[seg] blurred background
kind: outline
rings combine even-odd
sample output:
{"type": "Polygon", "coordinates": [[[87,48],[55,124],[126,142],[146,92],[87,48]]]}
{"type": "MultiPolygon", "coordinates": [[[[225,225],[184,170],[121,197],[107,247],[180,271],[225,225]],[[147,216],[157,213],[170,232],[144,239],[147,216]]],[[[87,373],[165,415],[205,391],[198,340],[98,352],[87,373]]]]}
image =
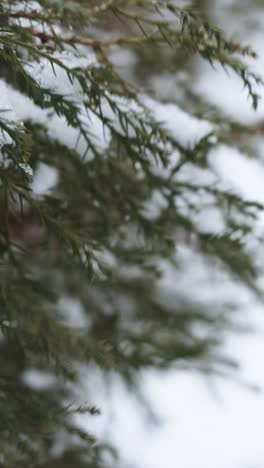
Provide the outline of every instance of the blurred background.
{"type": "MultiPolygon", "coordinates": [[[[16,376],[14,388],[26,417],[34,407],[34,420],[50,423],[44,403],[51,396],[59,405],[88,402],[96,407],[88,416],[81,407],[74,419],[99,441],[94,452],[104,442],[117,449],[120,459],[111,458],[111,449],[97,465],[91,455],[89,466],[145,468],[264,468],[264,374],[263,370],[264,342],[263,297],[258,299],[257,290],[263,291],[264,277],[255,278],[246,255],[239,258],[232,249],[241,234],[242,245],[263,272],[263,248],[256,239],[263,239],[264,213],[252,214],[253,236],[240,209],[242,198],[264,204],[264,160],[263,155],[264,117],[264,86],[253,90],[262,96],[257,110],[253,109],[242,80],[231,71],[200,58],[195,47],[178,42],[176,47],[169,47],[166,41],[157,47],[151,40],[146,46],[78,49],[87,55],[76,58],[66,49],[57,53],[60,58],[76,67],[92,65],[96,73],[117,72],[140,90],[140,99],[164,125],[165,133],[177,142],[177,151],[170,153],[176,168],[174,204],[167,206],[155,183],[145,195],[145,179],[141,177],[142,163],[130,159],[132,154],[141,155],[141,147],[119,154],[115,146],[115,139],[93,111],[86,117],[94,148],[98,146],[100,157],[96,159],[74,127],[57,115],[45,113],[28,98],[27,93],[16,90],[8,74],[9,61],[3,68],[4,79],[0,79],[0,110],[13,113],[11,119],[26,122],[36,140],[30,167],[22,164],[22,169],[32,169],[32,193],[45,207],[51,193],[69,203],[60,214],[58,226],[67,220],[86,242],[87,231],[95,242],[90,245],[91,270],[104,266],[109,282],[97,272],[99,280],[84,276],[65,254],[63,243],[49,242],[49,250],[36,248],[44,235],[33,215],[14,225],[14,237],[26,244],[32,242],[32,252],[27,261],[32,277],[39,273],[39,284],[59,288],[54,300],[59,319],[74,333],[75,327],[83,333],[84,340],[79,342],[74,355],[65,335],[62,349],[65,361],[76,370],[67,388],[63,379],[56,383],[56,373],[49,363],[42,364],[42,347],[35,359],[34,348],[26,368],[20,357],[20,347],[14,348],[14,358],[8,347],[0,355],[0,362],[16,376]],[[148,227],[143,234],[155,247],[146,258],[135,228],[143,222],[148,227]],[[221,190],[239,195],[233,209],[221,198],[221,190]],[[133,200],[139,196],[140,217],[130,218],[133,200]],[[171,234],[176,245],[175,251],[161,248],[162,241],[170,246],[171,234]],[[21,398],[17,380],[26,387],[27,401],[21,398]],[[162,274],[149,284],[148,269],[162,274]],[[187,156],[182,166],[179,162],[180,144],[187,156]],[[121,256],[135,244],[137,255],[121,256]],[[220,187],[219,193],[203,191],[205,186],[220,187]],[[116,367],[104,357],[112,351],[116,367]],[[57,281],[56,259],[61,269],[61,281],[57,281]],[[100,234],[96,230],[96,217],[99,212],[100,234]],[[92,417],[98,407],[103,411],[100,417],[92,417]],[[123,214],[122,196],[129,202],[123,214]],[[178,184],[190,188],[177,192],[178,184]],[[110,213],[118,214],[114,225],[110,213]],[[78,164],[79,153],[83,155],[82,164],[78,164]],[[110,234],[104,235],[109,222],[110,234]],[[83,165],[86,169],[80,185],[83,165]],[[112,242],[113,229],[117,239],[112,242]],[[47,133],[40,131],[42,124],[47,133]]],[[[248,44],[259,54],[256,60],[244,58],[251,70],[264,76],[263,26],[264,22],[264,0],[205,0],[189,2],[174,0],[175,5],[187,6],[206,17],[235,41],[248,44]]],[[[31,294],[20,310],[20,301],[13,305],[11,293],[7,307],[14,308],[25,329],[34,330],[34,342],[39,346],[41,333],[50,335],[55,356],[60,348],[56,333],[52,335],[55,305],[48,308],[47,321],[39,322],[31,294]]],[[[30,72],[40,85],[69,96],[82,105],[83,91],[61,68],[57,76],[45,60],[31,63],[30,72]]],[[[138,35],[138,23],[125,16],[121,18],[108,14],[107,7],[101,21],[90,26],[95,37],[112,38],[119,34],[138,35]]],[[[45,455],[50,446],[51,461],[47,468],[73,466],[78,458],[60,458],[70,441],[54,425],[43,449],[45,455]]],[[[129,113],[135,102],[112,90],[103,96],[114,96],[124,115],[129,113]]],[[[154,168],[166,186],[171,173],[157,163],[154,168]]],[[[8,397],[17,421],[16,398],[8,397]]],[[[199,23],[206,41],[213,40],[203,25],[199,23]]],[[[93,102],[93,88],[86,87],[86,94],[93,102]]],[[[88,32],[78,22],[77,32],[84,35],[88,32]]],[[[144,133],[153,128],[144,121],[144,133]]],[[[103,114],[110,109],[106,98],[103,114]]],[[[21,297],[27,299],[22,282],[21,297]]],[[[88,466],[85,460],[75,466],[88,466]]],[[[91,83],[96,87],[97,74],[91,83]]],[[[10,412],[4,401],[3,410],[10,412]]],[[[29,418],[30,435],[33,427],[29,418]]],[[[2,433],[7,433],[3,422],[2,433]]]]}
{"type": "MultiPolygon", "coordinates": [[[[184,370],[157,372],[151,371],[142,373],[140,379],[140,390],[136,397],[116,378],[106,388],[101,377],[94,374],[94,382],[84,382],[84,394],[87,386],[104,388],[95,403],[102,407],[103,415],[94,424],[94,431],[114,443],[119,449],[123,460],[140,468],[262,468],[264,464],[264,371],[263,367],[264,347],[264,325],[263,308],[243,287],[220,285],[212,291],[204,266],[195,261],[185,273],[185,286],[193,285],[193,295],[196,287],[207,298],[217,295],[237,301],[240,305],[236,319],[241,322],[244,332],[237,334],[230,333],[226,338],[225,345],[228,354],[239,361],[241,367],[235,378],[226,378],[222,376],[208,377],[184,370]],[[106,394],[109,398],[109,408],[106,404],[106,394]]],[[[217,66],[213,67],[201,60],[178,55],[169,59],[181,60],[181,71],[177,75],[170,73],[169,66],[160,74],[162,57],[148,55],[139,62],[132,52],[114,54],[112,58],[121,73],[139,83],[148,79],[147,67],[157,68],[156,73],[151,73],[149,85],[163,102],[173,102],[190,110],[200,118],[213,120],[216,111],[221,111],[224,120],[226,115],[242,126],[249,126],[252,131],[251,135],[242,130],[229,135],[229,147],[221,146],[213,156],[213,163],[223,179],[238,192],[252,200],[264,202],[263,136],[264,132],[264,90],[259,91],[263,96],[257,111],[253,110],[238,78],[217,66]],[[232,149],[232,140],[239,145],[240,150],[232,149]],[[243,155],[243,149],[252,154],[252,158],[243,155]]],[[[263,76],[264,66],[263,33],[264,15],[264,4],[262,0],[200,0],[192,3],[192,7],[205,13],[213,23],[225,29],[232,38],[251,45],[259,57],[249,65],[263,76]]],[[[173,284],[173,279],[168,270],[163,281],[173,284]]],[[[259,228],[263,227],[264,219],[260,218],[257,223],[259,228]]],[[[206,222],[215,223],[209,212],[206,222]]],[[[187,132],[196,130],[186,128],[187,132]]]]}

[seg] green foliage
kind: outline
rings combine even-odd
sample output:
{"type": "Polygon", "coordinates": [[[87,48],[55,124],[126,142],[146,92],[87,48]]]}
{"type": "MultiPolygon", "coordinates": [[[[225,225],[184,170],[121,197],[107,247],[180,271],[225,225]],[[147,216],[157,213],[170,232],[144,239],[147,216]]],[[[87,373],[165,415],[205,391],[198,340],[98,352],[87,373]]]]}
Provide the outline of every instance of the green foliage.
{"type": "MultiPolygon", "coordinates": [[[[30,109],[17,119],[6,109],[0,109],[1,146],[0,164],[0,452],[4,466],[69,466],[104,467],[112,454],[110,447],[94,444],[93,437],[75,424],[71,410],[96,414],[94,406],[67,407],[80,380],[79,365],[94,364],[105,373],[118,372],[130,384],[135,383],[139,370],[153,367],[163,369],[173,365],[188,366],[208,372],[221,370],[230,363],[219,347],[223,331],[230,321],[230,310],[223,301],[198,300],[176,285],[172,291],[161,281],[165,266],[173,270],[177,282],[184,274],[179,253],[184,247],[203,259],[209,267],[229,274],[230,280],[237,281],[256,291],[257,269],[246,244],[261,205],[243,200],[216,181],[203,183],[201,176],[210,172],[209,158],[211,149],[222,141],[218,127],[192,146],[183,144],[179,130],[170,133],[165,125],[155,119],[144,88],[137,89],[143,78],[136,74],[137,67],[144,69],[144,54],[152,53],[154,57],[164,56],[164,67],[170,66],[170,56],[176,74],[179,56],[197,54],[212,64],[216,62],[234,71],[241,79],[255,107],[258,101],[256,86],[262,81],[246,67],[243,57],[255,57],[255,53],[249,48],[226,38],[225,34],[190,9],[177,6],[177,2],[140,0],[95,2],[42,0],[37,2],[2,0],[0,4],[0,66],[1,83],[7,83],[7,90],[30,109]],[[111,53],[122,50],[132,50],[137,60],[131,84],[115,66],[111,53]],[[34,177],[43,166],[54,169],[57,181],[49,192],[37,193],[34,189],[34,177]],[[224,229],[218,234],[203,229],[197,219],[211,207],[222,215],[224,229]],[[38,390],[28,384],[25,375],[32,368],[54,377],[54,385],[38,390]],[[76,300],[82,312],[82,325],[74,324],[65,304],[65,298],[76,300]],[[61,439],[65,443],[59,461],[54,454],[54,448],[61,439]],[[54,84],[45,81],[45,74],[52,75],[54,84]],[[59,135],[56,126],[63,125],[64,136],[59,135]],[[73,136],[68,145],[67,133],[73,136]]],[[[154,104],[156,97],[153,91],[148,90],[154,104]]]]}

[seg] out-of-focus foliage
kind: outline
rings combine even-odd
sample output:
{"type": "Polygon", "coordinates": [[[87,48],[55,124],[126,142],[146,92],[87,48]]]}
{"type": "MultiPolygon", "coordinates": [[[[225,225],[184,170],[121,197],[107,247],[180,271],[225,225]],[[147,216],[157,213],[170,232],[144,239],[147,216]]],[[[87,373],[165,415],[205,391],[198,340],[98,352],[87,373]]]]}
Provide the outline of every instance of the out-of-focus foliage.
{"type": "Polygon", "coordinates": [[[256,56],[250,48],[227,38],[222,31],[211,26],[198,10],[159,0],[111,0],[103,2],[44,0],[37,2],[2,0],[0,4],[0,89],[9,97],[14,109],[0,106],[0,454],[3,466],[106,467],[113,455],[109,447],[94,444],[94,437],[75,425],[73,413],[97,414],[92,401],[83,406],[69,405],[80,378],[79,365],[94,364],[105,373],[117,372],[130,384],[135,383],[138,370],[154,367],[164,369],[171,365],[188,366],[207,372],[220,372],[224,366],[233,365],[223,354],[220,347],[222,332],[230,323],[231,308],[222,300],[197,299],[191,279],[186,289],[180,286],[185,272],[184,249],[216,271],[227,272],[231,280],[240,282],[255,291],[257,273],[253,258],[246,247],[252,226],[261,206],[245,201],[225,188],[213,175],[209,162],[210,151],[221,141],[221,133],[215,123],[199,138],[189,144],[182,137],[182,129],[170,122],[169,129],[158,118],[158,99],[151,87],[151,77],[167,70],[178,74],[195,55],[213,64],[219,63],[239,76],[255,108],[259,99],[255,87],[262,81],[246,67],[243,58],[256,56]],[[199,220],[212,209],[220,215],[223,225],[218,234],[206,229],[199,220]],[[27,375],[35,370],[51,384],[40,388],[30,383],[27,375]],[[48,171],[55,181],[48,190],[41,190],[38,185],[48,171]],[[175,278],[173,289],[162,280],[165,269],[172,271],[175,278]],[[128,63],[125,70],[114,62],[120,53],[128,63]]]}

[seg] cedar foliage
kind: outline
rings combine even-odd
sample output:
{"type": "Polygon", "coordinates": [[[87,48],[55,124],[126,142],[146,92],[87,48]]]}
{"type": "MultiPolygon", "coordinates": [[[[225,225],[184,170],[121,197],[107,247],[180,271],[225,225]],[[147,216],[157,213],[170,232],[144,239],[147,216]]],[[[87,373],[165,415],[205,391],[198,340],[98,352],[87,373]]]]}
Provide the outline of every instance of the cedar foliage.
{"type": "Polygon", "coordinates": [[[222,331],[233,324],[225,300],[213,302],[193,299],[187,291],[176,287],[170,291],[162,281],[163,265],[172,270],[179,281],[184,272],[178,252],[185,248],[198,255],[213,269],[228,272],[230,280],[242,283],[255,291],[257,272],[253,257],[247,249],[247,241],[261,206],[244,200],[217,182],[203,183],[201,176],[210,172],[209,157],[211,149],[222,141],[218,126],[194,145],[184,145],[177,127],[173,133],[155,119],[150,104],[157,99],[148,82],[155,67],[172,67],[176,74],[193,55],[232,70],[239,76],[255,108],[258,101],[256,85],[262,81],[246,67],[244,57],[256,57],[253,50],[230,39],[195,11],[161,0],[107,0],[103,2],[43,0],[37,2],[2,0],[0,4],[0,75],[19,105],[30,103],[32,114],[18,120],[6,109],[0,109],[1,146],[0,163],[0,453],[3,466],[69,466],[104,467],[110,464],[104,453],[111,450],[76,425],[72,416],[74,412],[98,414],[92,400],[83,406],[69,405],[80,379],[80,365],[87,366],[88,377],[93,365],[105,373],[118,372],[130,386],[135,384],[139,370],[150,368],[165,369],[172,365],[187,366],[206,372],[221,372],[225,366],[235,365],[220,352],[222,331]],[[211,206],[221,213],[225,228],[217,235],[203,229],[196,219],[211,206]],[[132,50],[137,59],[130,82],[113,61],[113,52],[132,50]],[[34,190],[34,177],[44,167],[53,168],[57,180],[50,190],[40,194],[34,190]],[[36,369],[55,378],[53,385],[38,390],[26,382],[25,372],[36,369]],[[73,323],[66,299],[77,301],[82,312],[82,324],[73,323]],[[63,447],[58,457],[54,448],[62,439],[63,447]],[[53,78],[45,82],[45,73],[53,78]],[[63,137],[56,129],[63,128],[63,137]],[[59,84],[68,83],[65,90],[59,84]]]}

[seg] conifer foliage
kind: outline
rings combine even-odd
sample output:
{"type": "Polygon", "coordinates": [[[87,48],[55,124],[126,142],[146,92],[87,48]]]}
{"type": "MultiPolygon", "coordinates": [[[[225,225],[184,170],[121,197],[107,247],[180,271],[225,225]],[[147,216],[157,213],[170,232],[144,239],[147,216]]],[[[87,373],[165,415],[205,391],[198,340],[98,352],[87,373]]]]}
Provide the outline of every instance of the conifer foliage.
{"type": "Polygon", "coordinates": [[[251,49],[231,40],[197,13],[174,2],[155,0],[111,0],[99,2],[79,0],[40,0],[36,1],[0,0],[0,367],[0,457],[4,467],[54,466],[105,467],[111,462],[105,456],[107,448],[74,423],[73,412],[97,414],[93,400],[82,406],[69,405],[78,388],[80,369],[87,367],[87,377],[96,365],[104,373],[118,372],[130,386],[135,383],[138,371],[152,367],[163,369],[173,365],[188,366],[205,371],[221,371],[223,365],[228,365],[219,347],[222,331],[229,323],[229,311],[223,300],[212,303],[190,295],[191,279],[187,291],[180,284],[184,271],[183,251],[203,259],[209,267],[227,273],[228,277],[255,290],[256,268],[246,246],[254,220],[262,206],[243,200],[214,179],[209,162],[210,150],[221,142],[221,133],[215,122],[193,144],[183,139],[181,126],[159,122],[159,109],[165,109],[150,85],[150,75],[159,62],[177,74],[185,58],[199,56],[213,64],[218,63],[238,74],[255,108],[258,101],[256,86],[261,80],[245,66],[244,57],[255,57],[251,49]],[[212,208],[222,215],[223,229],[217,234],[205,229],[199,218],[212,208]],[[38,388],[25,377],[34,370],[53,383],[38,388]],[[175,287],[169,287],[163,279],[164,271],[169,269],[175,277],[175,287]],[[115,59],[120,54],[132,58],[125,69],[117,65],[115,59]]]}

